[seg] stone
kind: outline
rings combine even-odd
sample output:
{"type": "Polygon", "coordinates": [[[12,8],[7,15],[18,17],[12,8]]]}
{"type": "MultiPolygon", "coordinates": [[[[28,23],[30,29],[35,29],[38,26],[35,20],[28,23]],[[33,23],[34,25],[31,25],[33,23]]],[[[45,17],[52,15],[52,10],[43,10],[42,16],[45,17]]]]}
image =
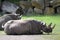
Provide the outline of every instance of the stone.
{"type": "Polygon", "coordinates": [[[48,7],[47,6],[45,10],[45,14],[51,15],[49,14],[54,14],[54,8],[48,7]]]}
{"type": "Polygon", "coordinates": [[[42,12],[42,10],[37,8],[34,8],[34,12],[37,13],[41,14],[42,12]]]}

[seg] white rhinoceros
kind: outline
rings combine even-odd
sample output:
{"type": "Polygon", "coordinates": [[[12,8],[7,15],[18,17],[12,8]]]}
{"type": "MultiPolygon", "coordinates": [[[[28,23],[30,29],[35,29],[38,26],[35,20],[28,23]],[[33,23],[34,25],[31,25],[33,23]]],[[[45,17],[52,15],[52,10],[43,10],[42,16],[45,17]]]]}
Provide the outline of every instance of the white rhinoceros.
{"type": "Polygon", "coordinates": [[[3,26],[2,27],[4,28],[4,32],[7,34],[11,35],[18,34],[43,34],[43,32],[50,33],[51,33],[53,29],[55,26],[55,24],[52,28],[51,25],[52,23],[48,25],[48,28],[46,24],[41,22],[40,20],[40,22],[35,20],[11,20],[9,21],[3,26]]]}

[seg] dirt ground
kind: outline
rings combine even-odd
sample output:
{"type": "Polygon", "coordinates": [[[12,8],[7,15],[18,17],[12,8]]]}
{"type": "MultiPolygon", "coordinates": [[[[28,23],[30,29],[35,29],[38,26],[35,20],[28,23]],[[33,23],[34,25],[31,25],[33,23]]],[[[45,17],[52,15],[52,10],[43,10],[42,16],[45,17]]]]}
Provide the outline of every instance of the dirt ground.
{"type": "MultiPolygon", "coordinates": [[[[59,40],[55,38],[56,36],[51,36],[51,35],[0,35],[0,40],[59,40]]],[[[60,40],[60,39],[59,39],[60,40]]]]}

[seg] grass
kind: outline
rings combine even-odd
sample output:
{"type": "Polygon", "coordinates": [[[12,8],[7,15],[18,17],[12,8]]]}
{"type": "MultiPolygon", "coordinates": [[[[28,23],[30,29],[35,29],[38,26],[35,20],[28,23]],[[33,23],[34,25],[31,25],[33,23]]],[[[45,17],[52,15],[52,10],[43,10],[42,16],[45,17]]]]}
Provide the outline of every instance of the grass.
{"type": "MultiPolygon", "coordinates": [[[[42,35],[42,37],[46,38],[44,39],[54,40],[60,40],[60,15],[25,15],[27,16],[23,16],[22,19],[32,19],[40,21],[42,20],[42,21],[47,23],[47,25],[52,22],[53,24],[51,25],[56,24],[56,26],[53,31],[51,35],[42,35]],[[50,38],[51,38],[52,39],[50,39],[50,38]]],[[[4,31],[0,31],[0,35],[6,34],[4,32],[4,31]]]]}

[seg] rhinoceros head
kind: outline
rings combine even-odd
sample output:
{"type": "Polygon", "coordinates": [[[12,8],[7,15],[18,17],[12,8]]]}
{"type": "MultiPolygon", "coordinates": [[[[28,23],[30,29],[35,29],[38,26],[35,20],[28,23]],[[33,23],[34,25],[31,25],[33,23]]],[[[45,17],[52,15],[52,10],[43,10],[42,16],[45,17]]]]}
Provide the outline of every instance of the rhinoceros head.
{"type": "Polygon", "coordinates": [[[42,31],[44,31],[46,33],[52,33],[53,30],[56,24],[53,25],[53,27],[51,22],[47,27],[46,22],[45,25],[42,26],[42,31]]]}

